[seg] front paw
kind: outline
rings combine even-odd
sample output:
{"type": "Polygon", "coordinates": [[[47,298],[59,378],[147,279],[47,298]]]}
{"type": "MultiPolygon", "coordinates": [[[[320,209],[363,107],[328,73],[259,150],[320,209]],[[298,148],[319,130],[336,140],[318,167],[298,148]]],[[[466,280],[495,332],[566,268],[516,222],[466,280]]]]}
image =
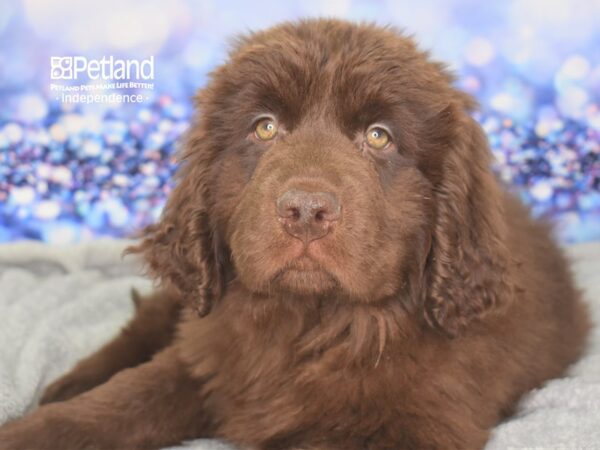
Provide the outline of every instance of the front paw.
{"type": "Polygon", "coordinates": [[[61,409],[62,404],[43,406],[30,414],[0,427],[0,450],[80,450],[115,449],[116,447],[107,441],[111,438],[105,434],[94,433],[92,429],[79,418],[76,411],[61,409]]]}
{"type": "Polygon", "coordinates": [[[0,427],[0,450],[42,450],[56,447],[53,445],[55,436],[52,435],[51,428],[45,416],[41,415],[31,415],[11,422],[0,427]]]}

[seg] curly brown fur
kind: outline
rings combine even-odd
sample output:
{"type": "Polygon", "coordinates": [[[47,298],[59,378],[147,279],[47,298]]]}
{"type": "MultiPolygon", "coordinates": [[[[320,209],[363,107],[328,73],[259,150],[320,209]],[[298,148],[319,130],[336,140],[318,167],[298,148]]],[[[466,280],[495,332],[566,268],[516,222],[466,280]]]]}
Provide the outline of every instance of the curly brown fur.
{"type": "Polygon", "coordinates": [[[482,449],[494,424],[510,413],[523,393],[558,375],[581,354],[589,324],[566,261],[546,226],[531,219],[522,204],[502,189],[490,170],[491,155],[482,130],[470,116],[474,101],[454,88],[448,72],[395,30],[331,20],[313,20],[283,25],[238,39],[226,64],[215,70],[207,87],[197,97],[198,114],[185,145],[175,188],[159,223],[147,229],[145,239],[131,251],[143,254],[150,273],[163,287],[150,302],[162,305],[134,318],[135,340],[122,335],[82,365],[103,373],[95,378],[80,366],[46,394],[45,401],[74,397],[67,401],[48,405],[0,429],[0,448],[156,448],[193,437],[219,437],[251,449],[482,449]],[[321,198],[339,201],[338,215],[305,232],[326,231],[310,241],[286,228],[291,216],[278,217],[278,199],[299,192],[327,192],[321,198]],[[388,127],[393,142],[378,152],[365,144],[365,132],[372,123],[388,127]],[[262,141],[254,135],[255,120],[267,113],[281,128],[274,140],[262,141]],[[139,363],[90,391],[75,396],[124,368],[139,363]],[[177,303],[189,306],[180,317],[177,303]],[[147,345],[141,353],[138,347],[146,335],[147,345]],[[154,351],[159,353],[149,362],[142,363],[154,351]]]}

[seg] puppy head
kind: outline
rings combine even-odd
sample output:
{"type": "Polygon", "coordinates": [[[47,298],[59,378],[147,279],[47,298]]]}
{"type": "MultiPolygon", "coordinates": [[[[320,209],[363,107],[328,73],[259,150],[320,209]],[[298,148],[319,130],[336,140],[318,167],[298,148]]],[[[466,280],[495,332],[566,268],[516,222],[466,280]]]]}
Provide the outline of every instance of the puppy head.
{"type": "Polygon", "coordinates": [[[502,243],[505,232],[497,186],[488,168],[490,155],[482,132],[466,113],[475,103],[451,86],[452,79],[439,64],[430,61],[409,39],[392,30],[331,20],[318,20],[283,25],[238,39],[227,63],[215,70],[207,87],[197,96],[198,117],[188,137],[175,189],[166,206],[160,223],[147,229],[147,237],[135,250],[144,252],[152,273],[194,300],[203,314],[208,312],[212,298],[221,296],[227,280],[236,277],[251,293],[318,296],[352,302],[375,303],[394,296],[423,313],[429,324],[452,333],[501,302],[501,291],[506,288],[506,255],[502,243]]]}

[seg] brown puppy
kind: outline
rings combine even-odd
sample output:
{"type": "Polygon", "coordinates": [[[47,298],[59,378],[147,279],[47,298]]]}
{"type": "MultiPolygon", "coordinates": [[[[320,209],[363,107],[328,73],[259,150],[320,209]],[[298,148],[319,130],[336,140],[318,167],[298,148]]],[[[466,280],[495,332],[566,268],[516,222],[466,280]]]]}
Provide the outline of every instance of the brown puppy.
{"type": "Polygon", "coordinates": [[[159,222],[135,250],[144,253],[150,271],[164,286],[152,299],[141,301],[136,317],[122,335],[49,388],[43,402],[58,400],[0,429],[0,449],[113,449],[156,448],[196,437],[221,437],[249,449],[476,449],[484,446],[491,428],[511,411],[521,394],[562,373],[581,353],[589,323],[563,256],[551,239],[547,227],[530,219],[524,206],[501,190],[489,167],[491,158],[484,134],[468,113],[475,102],[453,88],[444,66],[430,61],[409,39],[392,30],[331,20],[315,20],[283,25],[239,39],[226,64],[218,68],[197,101],[200,114],[189,135],[176,187],[159,222]],[[191,305],[180,314],[179,305],[191,305]]]}

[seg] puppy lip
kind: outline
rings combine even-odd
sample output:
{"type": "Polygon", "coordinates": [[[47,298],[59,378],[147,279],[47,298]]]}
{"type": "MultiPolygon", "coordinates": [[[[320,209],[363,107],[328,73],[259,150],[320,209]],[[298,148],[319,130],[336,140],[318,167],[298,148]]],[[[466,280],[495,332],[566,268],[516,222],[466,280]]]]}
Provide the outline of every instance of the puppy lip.
{"type": "Polygon", "coordinates": [[[323,269],[320,264],[315,261],[304,253],[298,257],[291,260],[286,266],[288,270],[300,272],[311,272],[322,271],[323,269]]]}
{"type": "Polygon", "coordinates": [[[302,256],[291,259],[278,270],[271,279],[271,282],[275,283],[285,290],[302,294],[311,294],[322,293],[330,290],[334,286],[339,286],[339,280],[333,274],[320,264],[308,256],[302,255],[302,256]]]}
{"type": "Polygon", "coordinates": [[[306,254],[306,252],[304,252],[299,255],[290,259],[281,267],[277,271],[272,279],[276,279],[280,278],[286,274],[299,275],[312,273],[315,274],[320,272],[332,276],[322,265],[306,254]]]}

